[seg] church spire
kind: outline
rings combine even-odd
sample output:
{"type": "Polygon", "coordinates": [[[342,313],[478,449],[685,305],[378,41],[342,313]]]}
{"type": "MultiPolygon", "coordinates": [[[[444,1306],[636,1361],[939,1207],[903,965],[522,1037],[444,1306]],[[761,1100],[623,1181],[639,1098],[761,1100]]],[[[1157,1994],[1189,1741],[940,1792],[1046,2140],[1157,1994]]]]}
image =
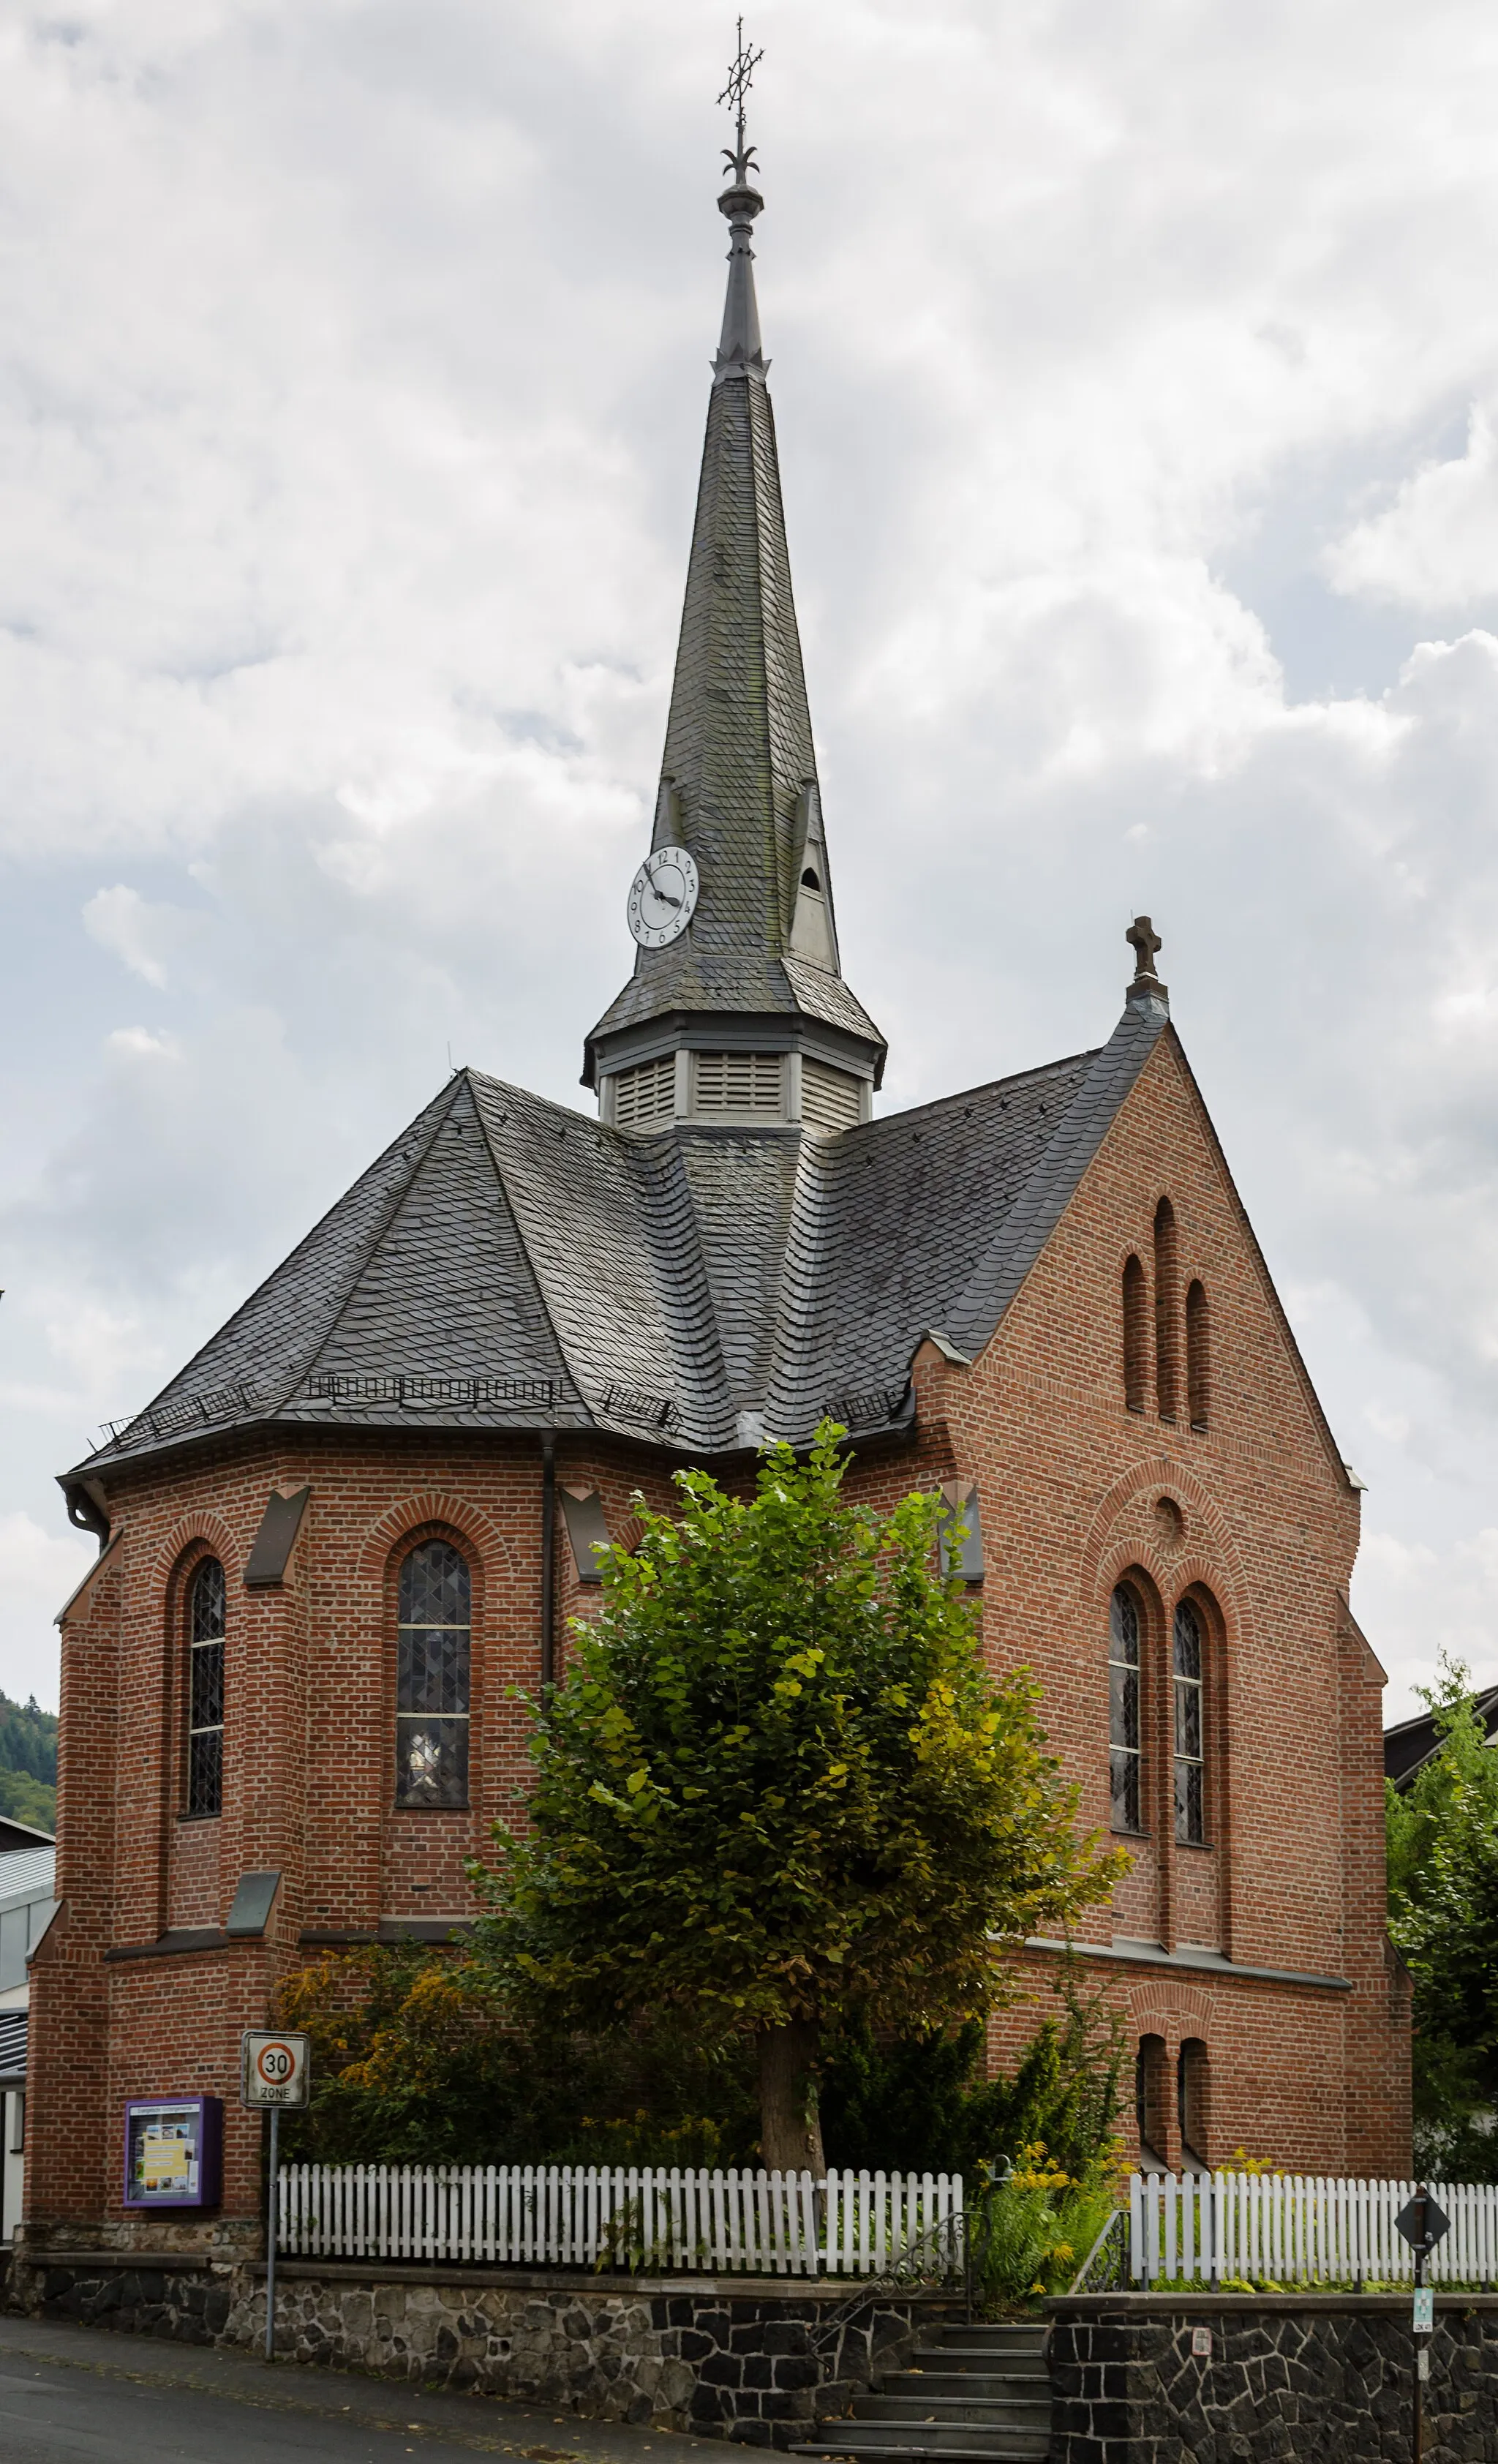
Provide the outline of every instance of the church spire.
{"type": "MultiPolygon", "coordinates": [[[[859,1082],[858,1117],[867,1114],[869,1091],[882,1074],[885,1042],[842,978],[816,762],[793,598],[774,427],[754,283],[751,229],[765,201],[749,177],[758,168],[744,130],[744,99],[759,53],[745,54],[740,21],[738,55],[722,99],[735,111],[737,146],[725,149],[730,181],[717,201],[730,226],[727,293],[714,376],[651,849],[630,892],[628,915],[638,945],[633,977],[586,1040],[583,1083],[600,1086],[606,1118],[626,1119],[606,1082],[650,1061],[664,1090],[667,1054],[755,1047],[768,1085],[770,1056],[815,1051],[817,1066],[859,1082]]],[[[691,1058],[674,1067],[671,1118],[696,1117],[691,1058]]],[[[786,1122],[800,1120],[801,1060],[789,1057],[782,1073],[786,1122]]]]}

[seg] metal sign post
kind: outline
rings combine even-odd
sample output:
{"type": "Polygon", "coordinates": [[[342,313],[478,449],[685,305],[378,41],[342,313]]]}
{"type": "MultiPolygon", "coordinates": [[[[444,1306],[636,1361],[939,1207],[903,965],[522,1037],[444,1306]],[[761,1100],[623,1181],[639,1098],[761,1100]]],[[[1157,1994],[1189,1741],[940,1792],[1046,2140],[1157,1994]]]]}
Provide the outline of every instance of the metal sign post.
{"type": "Polygon", "coordinates": [[[242,2035],[240,2101],[247,2108],[269,2110],[269,2171],[266,2237],[266,2321],[265,2352],[268,2362],[275,2359],[275,2265],[278,2225],[278,2127],[280,2111],[285,2107],[301,2108],[308,2103],[310,2084],[310,2038],[301,2033],[248,2031],[242,2035]]]}
{"type": "Polygon", "coordinates": [[[1412,2322],[1415,2356],[1413,2385],[1412,2464],[1423,2464],[1423,2394],[1429,2376],[1429,2353],[1434,2322],[1434,2292],[1424,2281],[1428,2255],[1449,2230],[1449,2220],[1422,2183],[1396,2219],[1396,2228],[1415,2253],[1415,2286],[1412,2322]]]}

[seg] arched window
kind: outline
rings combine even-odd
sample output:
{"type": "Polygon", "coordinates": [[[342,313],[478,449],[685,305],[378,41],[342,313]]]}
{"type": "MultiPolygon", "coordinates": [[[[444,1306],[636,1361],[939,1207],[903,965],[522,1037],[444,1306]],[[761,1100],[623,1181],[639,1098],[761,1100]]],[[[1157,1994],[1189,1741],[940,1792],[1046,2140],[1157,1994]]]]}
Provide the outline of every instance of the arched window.
{"type": "Polygon", "coordinates": [[[396,1710],[396,1803],[411,1807],[463,1806],[468,1802],[471,1640],[471,1581],[469,1568],[459,1551],[446,1541],[431,1540],[412,1550],[402,1564],[399,1586],[396,1710]]]}
{"type": "Polygon", "coordinates": [[[1131,1255],[1125,1264],[1122,1286],[1124,1378],[1126,1405],[1129,1410],[1142,1415],[1146,1407],[1149,1366],[1148,1292],[1146,1273],[1137,1255],[1131,1255]]]}
{"type": "Polygon", "coordinates": [[[1210,1395],[1210,1350],[1208,1304],[1203,1285],[1200,1280],[1193,1280],[1186,1293],[1185,1313],[1188,1418],[1193,1430],[1204,1431],[1208,1424],[1210,1395]]]}
{"type": "Polygon", "coordinates": [[[1161,1198],[1155,1215],[1154,1237],[1157,1403],[1159,1419],[1172,1422],[1179,1417],[1180,1352],[1178,1278],[1178,1244],[1176,1217],[1168,1198],[1161,1198]]]}
{"type": "Polygon", "coordinates": [[[1175,1836],[1179,1841],[1201,1845],[1204,1840],[1203,1747],[1203,1652],[1201,1619],[1190,1603],[1182,1601],[1175,1612],[1173,1649],[1175,1750],[1175,1836]]]}
{"type": "Polygon", "coordinates": [[[218,1816],[222,1808],[226,1589],[224,1570],[218,1559],[203,1560],[193,1573],[189,1594],[188,1717],[187,1812],[193,1816],[218,1816]]]}
{"type": "Polygon", "coordinates": [[[1142,2170],[1164,2170],[1167,2079],[1165,2039],[1159,2035],[1151,2034],[1141,2036],[1136,2050],[1135,2086],[1135,2123],[1142,2170]]]}
{"type": "Polygon", "coordinates": [[[1204,2168],[1208,2166],[1207,2144],[1207,2047],[1202,2039],[1186,2038],[1179,2047],[1177,2071],[1178,2119],[1182,2166],[1192,2161],[1204,2168]]]}
{"type": "Polygon", "coordinates": [[[1140,1707],[1140,1616],[1135,1596],[1125,1585],[1114,1588],[1111,1603],[1110,1671],[1111,1825],[1117,1830],[1137,1833],[1142,1829],[1140,1707]]]}

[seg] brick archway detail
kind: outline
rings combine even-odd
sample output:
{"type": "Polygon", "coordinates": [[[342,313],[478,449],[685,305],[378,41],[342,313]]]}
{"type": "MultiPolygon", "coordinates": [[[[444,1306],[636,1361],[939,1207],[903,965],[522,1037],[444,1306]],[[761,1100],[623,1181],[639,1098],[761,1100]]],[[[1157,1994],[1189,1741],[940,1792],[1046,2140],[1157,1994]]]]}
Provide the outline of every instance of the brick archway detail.
{"type": "Polygon", "coordinates": [[[501,1529],[490,1516],[452,1491],[434,1488],[413,1492],[386,1508],[365,1534],[359,1552],[360,1576],[379,1587],[383,1585],[391,1557],[407,1535],[439,1526],[454,1530],[471,1543],[488,1569],[508,1573],[514,1572],[512,1551],[501,1529]]]}
{"type": "Polygon", "coordinates": [[[172,1589],[187,1554],[200,1543],[207,1552],[216,1556],[224,1567],[227,1580],[231,1581],[235,1571],[235,1544],[228,1526],[212,1511],[180,1518],[160,1545],[154,1556],[148,1580],[148,1606],[153,1617],[165,1617],[172,1589]]]}
{"type": "Polygon", "coordinates": [[[1248,1586],[1235,1540],[1213,1496],[1194,1474],[1164,1456],[1149,1459],[1119,1478],[1099,1502],[1080,1555],[1084,1596],[1102,1597],[1130,1565],[1136,1565],[1149,1576],[1162,1601],[1178,1598],[1198,1585],[1215,1599],[1240,1650],[1251,1633],[1248,1586]],[[1188,1545],[1179,1553],[1169,1553],[1142,1534],[1133,1513],[1151,1491],[1164,1491],[1179,1499],[1189,1514],[1199,1518],[1210,1546],[1188,1545]]]}

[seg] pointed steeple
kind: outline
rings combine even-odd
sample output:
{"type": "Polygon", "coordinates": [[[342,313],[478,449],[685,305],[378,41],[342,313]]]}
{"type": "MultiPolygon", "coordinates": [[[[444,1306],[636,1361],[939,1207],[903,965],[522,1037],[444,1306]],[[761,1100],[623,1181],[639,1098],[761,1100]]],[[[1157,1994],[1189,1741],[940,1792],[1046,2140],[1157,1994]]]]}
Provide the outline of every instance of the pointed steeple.
{"type": "MultiPolygon", "coordinates": [[[[717,201],[731,228],[726,303],[714,377],[651,849],[684,848],[696,869],[661,876],[672,888],[657,913],[670,936],[638,947],[633,977],[587,1039],[583,1083],[600,1085],[606,1118],[626,1119],[606,1082],[650,1060],[663,1091],[667,1051],[809,1052],[824,1068],[849,1074],[866,1089],[853,1117],[868,1114],[867,1093],[882,1074],[885,1042],[842,978],[814,747],[794,606],[774,427],[755,290],[751,233],[764,199],[749,181],[754,150],[744,144],[741,115],[729,185],[717,201]]],[[[684,1060],[676,1068],[672,1111],[650,1111],[648,1125],[699,1115],[692,1095],[694,1066],[684,1060]]],[[[785,1122],[801,1119],[799,1063],[785,1070],[785,1122]]]]}

